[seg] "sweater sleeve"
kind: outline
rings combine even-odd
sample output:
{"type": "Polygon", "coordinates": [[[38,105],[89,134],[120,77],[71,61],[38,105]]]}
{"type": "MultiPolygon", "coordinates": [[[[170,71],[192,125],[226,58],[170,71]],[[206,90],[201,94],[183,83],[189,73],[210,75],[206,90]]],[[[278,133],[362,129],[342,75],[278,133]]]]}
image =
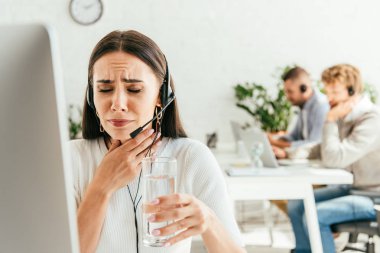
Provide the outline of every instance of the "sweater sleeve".
{"type": "Polygon", "coordinates": [[[187,178],[192,180],[192,194],[213,210],[225,228],[231,235],[234,241],[239,245],[244,246],[239,229],[233,215],[232,204],[227,192],[225,181],[221,170],[215,158],[209,149],[204,145],[198,142],[194,142],[189,149],[186,156],[186,166],[189,166],[189,170],[192,174],[191,178],[187,178]]]}
{"type": "Polygon", "coordinates": [[[334,167],[345,168],[360,159],[368,153],[374,145],[373,144],[376,140],[377,132],[380,127],[380,121],[378,117],[373,117],[369,113],[353,126],[352,130],[348,135],[348,136],[340,140],[339,136],[338,125],[336,122],[325,122],[323,129],[323,134],[321,148],[321,155],[323,164],[328,167],[334,167]]]}

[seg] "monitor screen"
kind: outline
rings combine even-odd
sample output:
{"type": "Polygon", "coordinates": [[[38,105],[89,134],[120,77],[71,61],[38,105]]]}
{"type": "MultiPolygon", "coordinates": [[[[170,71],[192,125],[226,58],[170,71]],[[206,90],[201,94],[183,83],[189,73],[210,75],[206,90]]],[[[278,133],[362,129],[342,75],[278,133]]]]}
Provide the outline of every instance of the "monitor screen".
{"type": "Polygon", "coordinates": [[[78,247],[74,200],[71,196],[71,174],[69,153],[67,145],[68,139],[63,90],[61,83],[58,58],[54,36],[51,30],[39,25],[20,25],[18,26],[0,26],[0,84],[1,88],[0,97],[0,244],[0,252],[25,253],[56,253],[79,252],[78,247]]]}

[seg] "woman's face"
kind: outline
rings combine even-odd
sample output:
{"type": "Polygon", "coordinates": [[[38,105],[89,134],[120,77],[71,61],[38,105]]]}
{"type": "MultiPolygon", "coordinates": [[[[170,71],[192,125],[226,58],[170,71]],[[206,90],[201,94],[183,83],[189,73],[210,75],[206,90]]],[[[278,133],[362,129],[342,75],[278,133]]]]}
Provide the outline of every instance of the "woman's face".
{"type": "Polygon", "coordinates": [[[110,135],[112,139],[124,141],[130,138],[129,134],[152,118],[155,106],[159,104],[158,98],[159,94],[160,83],[150,67],[134,55],[128,54],[124,52],[113,52],[104,55],[95,62],[93,69],[93,85],[94,103],[101,123],[105,131],[110,135]]]}
{"type": "Polygon", "coordinates": [[[348,91],[348,90],[345,85],[338,81],[334,82],[336,83],[328,84],[324,84],[325,88],[326,94],[328,98],[331,109],[332,108],[339,104],[343,102],[346,102],[350,97],[348,91]]]}

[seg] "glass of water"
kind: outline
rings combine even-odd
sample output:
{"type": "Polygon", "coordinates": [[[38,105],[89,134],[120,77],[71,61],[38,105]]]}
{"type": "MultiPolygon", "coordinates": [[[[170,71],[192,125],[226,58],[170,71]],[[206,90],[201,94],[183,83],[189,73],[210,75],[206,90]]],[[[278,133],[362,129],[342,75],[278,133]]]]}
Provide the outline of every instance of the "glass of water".
{"type": "Polygon", "coordinates": [[[172,194],[176,192],[176,180],[177,162],[175,158],[165,157],[147,157],[142,160],[142,190],[143,212],[143,245],[151,247],[163,247],[167,240],[174,235],[157,236],[153,235],[153,230],[165,227],[175,221],[157,222],[151,222],[147,219],[153,214],[154,207],[151,203],[152,201],[161,196],[172,194]]]}

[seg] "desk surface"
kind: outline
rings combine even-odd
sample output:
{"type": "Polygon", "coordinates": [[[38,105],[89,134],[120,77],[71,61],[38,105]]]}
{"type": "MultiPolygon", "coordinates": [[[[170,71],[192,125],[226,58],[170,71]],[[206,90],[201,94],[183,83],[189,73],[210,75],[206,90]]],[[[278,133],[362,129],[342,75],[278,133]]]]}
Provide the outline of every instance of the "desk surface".
{"type": "MultiPolygon", "coordinates": [[[[278,199],[302,199],[305,206],[305,213],[312,251],[316,253],[322,252],[322,246],[316,209],[313,191],[312,184],[353,184],[353,178],[352,174],[341,169],[316,168],[315,164],[307,165],[299,165],[294,166],[290,166],[273,169],[265,168],[261,169],[250,176],[233,177],[225,175],[228,191],[232,201],[241,200],[278,199]]],[[[234,164],[241,162],[247,162],[247,157],[244,161],[232,152],[222,152],[218,151],[214,153],[222,169],[226,170],[231,167],[231,163],[234,164]]]]}
{"type": "MultiPolygon", "coordinates": [[[[298,164],[294,166],[287,166],[276,168],[264,168],[248,173],[251,175],[243,175],[245,174],[244,170],[249,170],[246,168],[238,168],[234,171],[242,171],[240,176],[233,176],[233,177],[226,175],[227,184],[244,184],[246,183],[251,184],[260,181],[260,183],[267,182],[273,184],[273,183],[292,182],[294,183],[299,182],[306,182],[312,184],[353,184],[353,175],[350,173],[342,169],[335,169],[320,167],[315,161],[314,163],[302,165],[298,164]]],[[[247,158],[239,158],[235,153],[228,151],[230,152],[216,152],[214,153],[221,167],[225,171],[233,166],[230,164],[243,163],[247,163],[247,158]]]]}
{"type": "Polygon", "coordinates": [[[283,168],[272,169],[264,168],[256,172],[250,173],[250,175],[243,175],[246,173],[242,173],[241,176],[226,176],[226,180],[230,183],[253,183],[257,181],[263,182],[267,182],[272,184],[278,182],[284,182],[284,181],[297,183],[301,181],[316,185],[319,184],[353,184],[353,178],[352,174],[348,172],[341,169],[312,168],[305,167],[287,167],[283,168]]]}

